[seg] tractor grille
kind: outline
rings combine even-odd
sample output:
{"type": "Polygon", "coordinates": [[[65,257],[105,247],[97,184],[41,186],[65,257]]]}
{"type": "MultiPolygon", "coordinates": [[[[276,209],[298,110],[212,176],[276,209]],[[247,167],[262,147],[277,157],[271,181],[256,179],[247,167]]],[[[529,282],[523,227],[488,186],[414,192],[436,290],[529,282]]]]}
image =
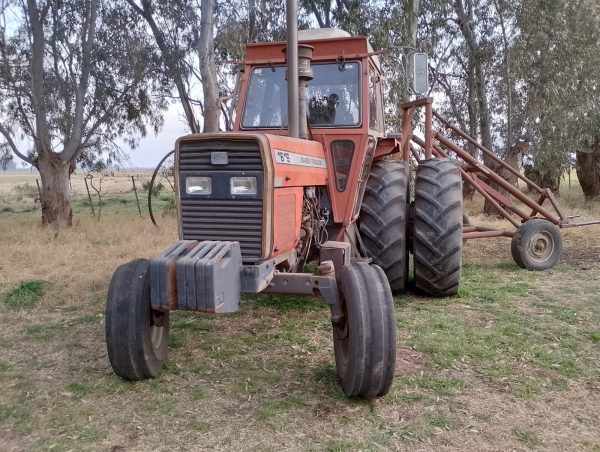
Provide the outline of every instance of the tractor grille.
{"type": "Polygon", "coordinates": [[[210,142],[190,143],[182,143],[179,158],[179,165],[180,171],[207,171],[216,170],[239,171],[263,171],[261,154],[257,143],[253,142],[210,142]],[[211,164],[211,153],[214,151],[225,151],[228,155],[228,164],[216,166],[211,164]]]}
{"type": "MultiPolygon", "coordinates": [[[[197,197],[186,195],[182,192],[180,200],[182,231],[184,240],[199,240],[236,241],[240,242],[243,264],[255,264],[262,256],[263,199],[243,199],[239,197],[233,199],[228,195],[217,198],[211,197],[197,197]]],[[[228,178],[242,171],[247,172],[251,171],[262,179],[263,175],[262,159],[258,143],[248,142],[209,141],[198,143],[182,143],[179,155],[179,173],[199,173],[214,178],[228,178]],[[210,153],[215,152],[228,152],[228,165],[212,165],[210,153]]]]}

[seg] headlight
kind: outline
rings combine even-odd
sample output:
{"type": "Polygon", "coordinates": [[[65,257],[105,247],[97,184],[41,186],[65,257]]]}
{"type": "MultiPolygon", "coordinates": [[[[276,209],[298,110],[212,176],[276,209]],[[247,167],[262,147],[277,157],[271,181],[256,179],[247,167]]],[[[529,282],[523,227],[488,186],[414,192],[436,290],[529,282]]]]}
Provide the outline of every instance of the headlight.
{"type": "Polygon", "coordinates": [[[212,193],[212,185],[210,177],[186,177],[186,194],[197,194],[208,195],[212,193]]]}
{"type": "Polygon", "coordinates": [[[230,177],[230,191],[231,195],[257,195],[257,177],[230,177]]]}

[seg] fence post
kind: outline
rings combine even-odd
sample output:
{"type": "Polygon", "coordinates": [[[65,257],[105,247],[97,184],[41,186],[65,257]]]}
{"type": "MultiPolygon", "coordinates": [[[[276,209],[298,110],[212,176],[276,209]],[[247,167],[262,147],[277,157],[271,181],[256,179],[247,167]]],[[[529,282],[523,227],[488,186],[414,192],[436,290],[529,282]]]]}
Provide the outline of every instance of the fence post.
{"type": "Polygon", "coordinates": [[[84,180],[88,197],[90,204],[93,216],[95,217],[95,210],[92,201],[88,185],[87,180],[87,178],[84,178],[84,180]]]}
{"type": "Polygon", "coordinates": [[[134,177],[132,174],[131,178],[135,195],[137,205],[139,214],[141,217],[141,209],[139,200],[136,186],[134,177]]]}
{"type": "Polygon", "coordinates": [[[42,204],[42,197],[40,184],[38,179],[36,179],[36,183],[38,191],[38,192],[39,197],[40,205],[42,204]]]}

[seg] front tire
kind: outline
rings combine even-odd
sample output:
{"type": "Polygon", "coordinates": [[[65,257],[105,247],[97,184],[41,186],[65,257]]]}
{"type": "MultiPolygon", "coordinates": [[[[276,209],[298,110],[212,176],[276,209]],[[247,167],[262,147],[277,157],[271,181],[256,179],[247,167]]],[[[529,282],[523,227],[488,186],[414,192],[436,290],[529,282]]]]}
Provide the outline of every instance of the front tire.
{"type": "Polygon", "coordinates": [[[137,259],[118,267],[113,276],[109,287],[106,305],[106,336],[108,355],[112,368],[116,374],[129,380],[139,380],[157,377],[166,360],[169,338],[169,312],[162,312],[151,309],[150,296],[149,262],[144,259],[137,259]]]}
{"type": "Polygon", "coordinates": [[[408,269],[408,252],[406,236],[407,229],[408,205],[407,201],[408,191],[409,170],[405,162],[395,161],[378,161],[372,165],[361,207],[359,229],[368,257],[372,258],[374,263],[380,266],[385,273],[393,292],[404,292],[406,288],[408,269]]]}
{"type": "Polygon", "coordinates": [[[334,347],[337,373],[340,379],[343,391],[347,396],[368,399],[381,397],[388,393],[394,378],[396,351],[396,331],[393,299],[385,273],[380,267],[362,262],[343,266],[339,276],[339,290],[343,319],[334,325],[334,347]]]}
{"type": "Polygon", "coordinates": [[[552,268],[557,262],[560,256],[562,249],[562,237],[559,228],[549,221],[542,219],[531,219],[520,225],[512,239],[511,246],[511,253],[515,262],[522,268],[534,271],[543,271],[552,268]]]}
{"type": "Polygon", "coordinates": [[[462,180],[457,163],[449,159],[432,159],[420,163],[417,169],[415,186],[414,223],[414,241],[413,239],[415,283],[417,289],[431,296],[449,296],[458,293],[461,273],[463,234],[462,180]]]}

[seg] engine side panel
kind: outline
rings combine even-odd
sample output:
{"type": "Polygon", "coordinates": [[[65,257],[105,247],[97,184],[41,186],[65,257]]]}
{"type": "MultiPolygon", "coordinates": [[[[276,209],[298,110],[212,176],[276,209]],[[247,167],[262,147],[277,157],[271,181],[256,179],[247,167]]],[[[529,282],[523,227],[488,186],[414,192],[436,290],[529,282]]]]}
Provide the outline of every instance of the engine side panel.
{"type": "Polygon", "coordinates": [[[274,209],[273,213],[274,223],[274,235],[272,255],[274,257],[297,247],[300,239],[301,222],[304,191],[302,187],[289,187],[285,188],[276,188],[274,194],[274,209]]]}
{"type": "Polygon", "coordinates": [[[274,188],[287,187],[326,186],[328,179],[328,164],[322,144],[316,141],[305,140],[270,134],[266,136],[270,144],[273,163],[275,171],[274,178],[274,188]]]}

